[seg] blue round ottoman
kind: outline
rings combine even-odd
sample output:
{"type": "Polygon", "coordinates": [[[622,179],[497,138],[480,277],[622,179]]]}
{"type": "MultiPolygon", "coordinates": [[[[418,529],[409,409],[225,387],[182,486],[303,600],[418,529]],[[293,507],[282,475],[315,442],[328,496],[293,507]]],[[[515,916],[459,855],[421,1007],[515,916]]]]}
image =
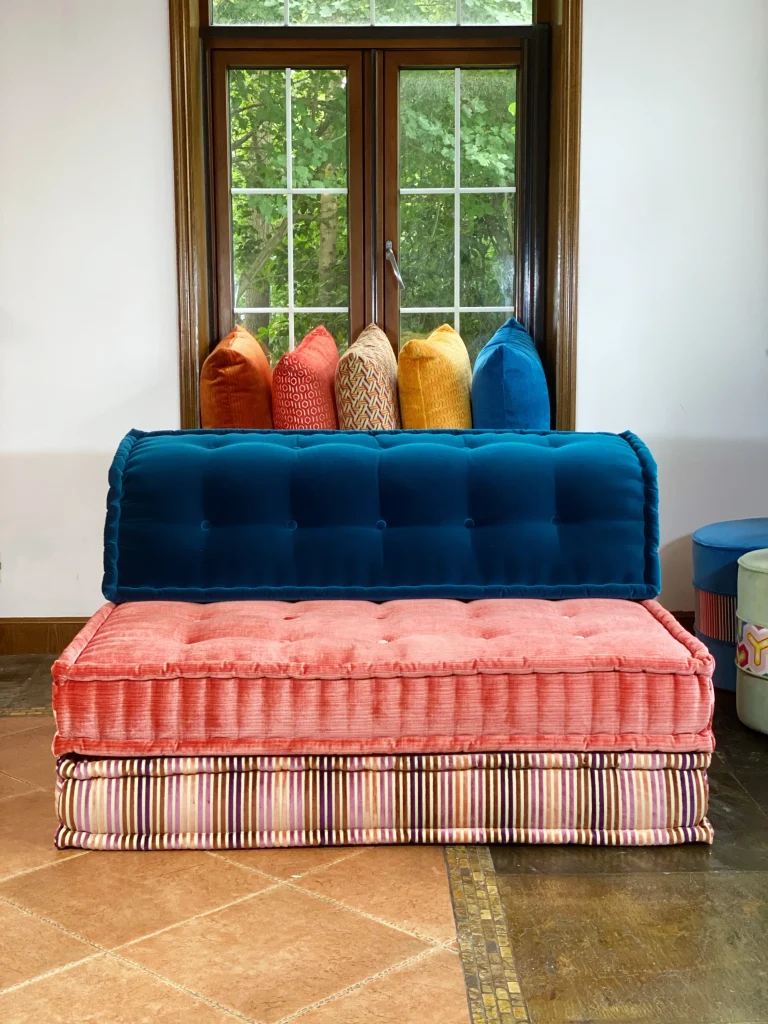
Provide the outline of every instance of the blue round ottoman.
{"type": "Polygon", "coordinates": [[[722,689],[736,691],[736,667],[735,662],[737,634],[736,604],[738,573],[738,559],[743,555],[754,550],[768,547],[768,517],[720,522],[703,527],[693,533],[693,583],[695,590],[695,631],[715,659],[714,685],[722,689]]]}

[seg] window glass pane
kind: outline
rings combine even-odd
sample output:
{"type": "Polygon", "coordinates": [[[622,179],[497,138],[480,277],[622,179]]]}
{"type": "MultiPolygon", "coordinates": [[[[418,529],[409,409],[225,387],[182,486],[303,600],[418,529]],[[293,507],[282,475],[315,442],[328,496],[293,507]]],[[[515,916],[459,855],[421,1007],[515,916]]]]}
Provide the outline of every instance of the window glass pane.
{"type": "Polygon", "coordinates": [[[440,24],[453,25],[457,24],[456,0],[375,0],[374,24],[379,25],[419,25],[440,24]]]}
{"type": "Polygon", "coordinates": [[[347,118],[346,75],[343,70],[333,69],[292,70],[291,81],[293,169],[293,188],[324,187],[347,187],[347,118]]]}
{"type": "Polygon", "coordinates": [[[515,68],[487,69],[469,67],[450,70],[428,69],[400,72],[399,260],[406,286],[399,296],[404,336],[446,320],[446,315],[433,310],[452,309],[454,322],[474,355],[495,329],[512,311],[515,293],[516,213],[515,172],[515,68]],[[460,107],[457,126],[455,114],[456,96],[460,107]],[[497,313],[495,307],[511,310],[509,314],[497,313]],[[453,159],[458,145],[460,161],[453,159]],[[453,257],[458,246],[458,267],[453,257]]]}
{"type": "Polygon", "coordinates": [[[261,314],[238,314],[235,319],[259,341],[268,357],[271,365],[275,365],[279,359],[289,349],[289,322],[287,313],[263,313],[261,314]]]}
{"type": "Polygon", "coordinates": [[[344,344],[348,343],[349,269],[347,206],[348,147],[346,74],[343,69],[235,69],[229,73],[231,173],[232,182],[231,205],[233,251],[233,315],[257,334],[273,362],[308,330],[328,315],[344,344]],[[339,309],[339,313],[300,313],[317,307],[339,309]],[[290,96],[285,89],[290,74],[290,96]]]}
{"type": "Polygon", "coordinates": [[[232,186],[236,188],[285,188],[287,183],[286,174],[286,129],[285,70],[233,70],[229,72],[230,134],[231,150],[232,186]]]}
{"type": "Polygon", "coordinates": [[[491,187],[514,186],[515,176],[516,69],[471,69],[461,71],[461,113],[460,124],[461,146],[461,187],[491,187]]]}
{"type": "Polygon", "coordinates": [[[487,312],[473,313],[465,312],[461,313],[461,335],[466,346],[473,366],[481,349],[514,312],[511,310],[503,312],[487,312]]]}
{"type": "Polygon", "coordinates": [[[234,286],[233,291],[235,308],[250,307],[258,308],[288,305],[288,267],[287,200],[284,195],[249,195],[232,196],[232,219],[234,286]]]}
{"type": "Polygon", "coordinates": [[[349,318],[347,313],[334,314],[322,313],[301,313],[295,315],[295,341],[297,346],[308,333],[322,324],[331,334],[336,342],[339,353],[347,349],[349,342],[349,318]]]}
{"type": "Polygon", "coordinates": [[[370,0],[291,0],[289,8],[290,25],[330,26],[337,25],[370,25],[370,0]]]}
{"type": "Polygon", "coordinates": [[[430,333],[443,324],[454,326],[454,318],[452,312],[439,312],[435,313],[405,313],[400,316],[400,347],[415,338],[426,339],[430,333]]]}
{"type": "MultiPolygon", "coordinates": [[[[374,0],[373,23],[377,25],[456,25],[458,21],[456,0],[374,0]]],[[[288,0],[288,22],[295,25],[366,25],[371,23],[371,0],[288,0]]],[[[286,6],[283,0],[212,0],[212,23],[216,25],[282,25],[286,23],[286,6]]],[[[532,24],[532,0],[462,0],[460,22],[465,25],[532,24]]]]}
{"type": "Polygon", "coordinates": [[[333,306],[347,306],[349,299],[349,271],[347,229],[347,199],[346,195],[319,194],[293,196],[294,259],[295,305],[300,307],[333,306]]]}
{"type": "Polygon", "coordinates": [[[398,258],[406,289],[401,294],[401,304],[406,307],[453,306],[454,202],[453,195],[405,195],[400,198],[400,246],[398,258]]]}
{"type": "Polygon", "coordinates": [[[211,15],[213,24],[226,25],[282,25],[284,21],[284,0],[212,0],[211,15]]]}
{"type": "Polygon", "coordinates": [[[533,18],[533,0],[462,0],[462,14],[461,21],[463,25],[524,24],[532,24],[533,18]]]}
{"type": "Polygon", "coordinates": [[[515,210],[515,195],[511,193],[471,194],[461,194],[460,249],[460,301],[462,306],[511,306],[514,300],[515,210]]]}
{"type": "Polygon", "coordinates": [[[454,70],[407,70],[400,73],[400,188],[454,187],[455,159],[454,70]]]}

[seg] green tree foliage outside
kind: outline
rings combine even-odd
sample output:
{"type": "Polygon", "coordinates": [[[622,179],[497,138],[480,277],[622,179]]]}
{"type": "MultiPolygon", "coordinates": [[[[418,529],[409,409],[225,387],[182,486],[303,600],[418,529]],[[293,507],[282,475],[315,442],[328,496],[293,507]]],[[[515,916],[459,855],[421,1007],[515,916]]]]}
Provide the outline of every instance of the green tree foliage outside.
{"type": "MultiPolygon", "coordinates": [[[[401,300],[403,307],[449,307],[452,311],[401,315],[401,341],[425,334],[441,323],[453,323],[454,281],[455,198],[452,194],[406,195],[401,197],[399,252],[406,289],[401,300]]],[[[286,75],[284,69],[244,69],[229,72],[232,188],[285,189],[288,185],[286,75]]],[[[516,71],[471,69],[460,72],[460,186],[479,189],[515,186],[516,71]]],[[[346,78],[340,69],[293,70],[291,77],[292,186],[296,188],[346,189],[347,185],[346,78]]],[[[401,73],[400,188],[454,188],[456,169],[455,72],[435,69],[401,73]]],[[[279,308],[289,306],[288,196],[276,194],[233,194],[232,204],[235,307],[279,308]]],[[[460,195],[460,284],[458,300],[461,306],[512,306],[514,285],[515,192],[479,192],[460,195]]],[[[293,196],[293,253],[294,305],[300,307],[348,307],[349,273],[346,195],[325,193],[293,196]]],[[[289,345],[288,313],[244,313],[238,318],[260,339],[274,364],[289,345]]],[[[473,358],[507,316],[499,312],[461,312],[460,330],[473,358]]],[[[347,313],[296,313],[293,332],[297,341],[316,324],[325,323],[342,350],[349,342],[347,313]]],[[[215,0],[220,20],[224,9],[232,21],[254,19],[267,5],[267,0],[215,0]]],[[[515,7],[518,20],[530,19],[530,3],[498,4],[483,0],[490,12],[515,7]]],[[[434,12],[437,5],[400,4],[403,9],[434,12]]],[[[339,2],[330,6],[344,16],[351,4],[339,2]]]]}
{"type": "MultiPolygon", "coordinates": [[[[457,24],[457,11],[456,0],[375,0],[374,21],[375,25],[402,25],[457,24]]],[[[371,21],[371,9],[369,0],[289,0],[289,23],[297,25],[368,25],[371,21]]],[[[285,0],[212,0],[213,24],[266,25],[283,25],[285,20],[285,0]]],[[[466,25],[525,24],[532,23],[532,0],[461,0],[461,24],[466,25]]]]}
{"type": "MultiPolygon", "coordinates": [[[[288,187],[286,71],[258,69],[230,71],[230,132],[233,188],[284,188],[288,187]]],[[[343,70],[294,70],[291,76],[292,187],[296,188],[346,189],[347,178],[346,82],[343,70]]],[[[242,308],[288,307],[289,303],[288,197],[284,195],[234,194],[232,205],[235,307],[242,308]]],[[[293,247],[294,305],[301,307],[347,307],[349,302],[349,274],[346,195],[324,193],[293,196],[293,247]]],[[[264,345],[274,363],[288,347],[289,326],[287,313],[243,314],[242,322],[264,345]]],[[[297,339],[320,322],[324,322],[342,349],[349,343],[347,314],[297,314],[294,331],[297,339]]]]}

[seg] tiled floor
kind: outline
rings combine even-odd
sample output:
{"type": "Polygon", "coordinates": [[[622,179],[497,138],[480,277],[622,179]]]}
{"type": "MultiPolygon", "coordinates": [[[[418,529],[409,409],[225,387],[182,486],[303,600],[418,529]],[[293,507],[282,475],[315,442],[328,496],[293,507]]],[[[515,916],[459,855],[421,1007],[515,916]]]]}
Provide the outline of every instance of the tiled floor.
{"type": "Polygon", "coordinates": [[[265,1024],[294,1021],[310,1024],[511,1024],[596,1024],[768,1024],[768,738],[744,729],[735,717],[733,697],[719,693],[716,726],[719,746],[710,776],[715,845],[640,850],[524,847],[448,847],[447,856],[436,847],[254,851],[215,853],[104,854],[54,850],[52,718],[44,713],[46,660],[20,664],[14,677],[0,658],[0,1020],[5,1024],[98,1024],[247,1021],[265,1024]],[[14,717],[2,700],[13,689],[14,717]]]}
{"type": "Polygon", "coordinates": [[[52,718],[1,717],[0,726],[0,1019],[4,1022],[96,1022],[255,1021],[264,1024],[300,1020],[305,1024],[399,1021],[467,1024],[469,1017],[443,852],[436,847],[267,851],[235,853],[104,854],[54,850],[52,718]]]}
{"type": "Polygon", "coordinates": [[[710,773],[710,818],[715,829],[715,844],[648,849],[493,847],[493,859],[518,974],[532,1023],[545,1024],[610,1022],[614,1024],[765,1024],[768,1020],[768,737],[744,728],[736,717],[734,695],[717,691],[715,726],[718,747],[710,773]]]}

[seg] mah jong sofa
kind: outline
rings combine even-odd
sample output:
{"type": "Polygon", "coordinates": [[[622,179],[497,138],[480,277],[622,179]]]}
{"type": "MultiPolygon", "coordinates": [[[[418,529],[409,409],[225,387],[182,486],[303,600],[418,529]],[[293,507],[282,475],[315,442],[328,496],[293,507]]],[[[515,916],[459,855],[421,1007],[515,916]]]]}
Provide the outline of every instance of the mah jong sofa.
{"type": "Polygon", "coordinates": [[[655,600],[659,587],[657,492],[654,459],[635,435],[492,431],[208,431],[129,433],[111,465],[106,527],[104,592],[107,601],[53,666],[59,846],[106,850],[210,848],[369,843],[514,842],[637,845],[711,842],[706,771],[713,748],[713,658],[655,600]]]}

